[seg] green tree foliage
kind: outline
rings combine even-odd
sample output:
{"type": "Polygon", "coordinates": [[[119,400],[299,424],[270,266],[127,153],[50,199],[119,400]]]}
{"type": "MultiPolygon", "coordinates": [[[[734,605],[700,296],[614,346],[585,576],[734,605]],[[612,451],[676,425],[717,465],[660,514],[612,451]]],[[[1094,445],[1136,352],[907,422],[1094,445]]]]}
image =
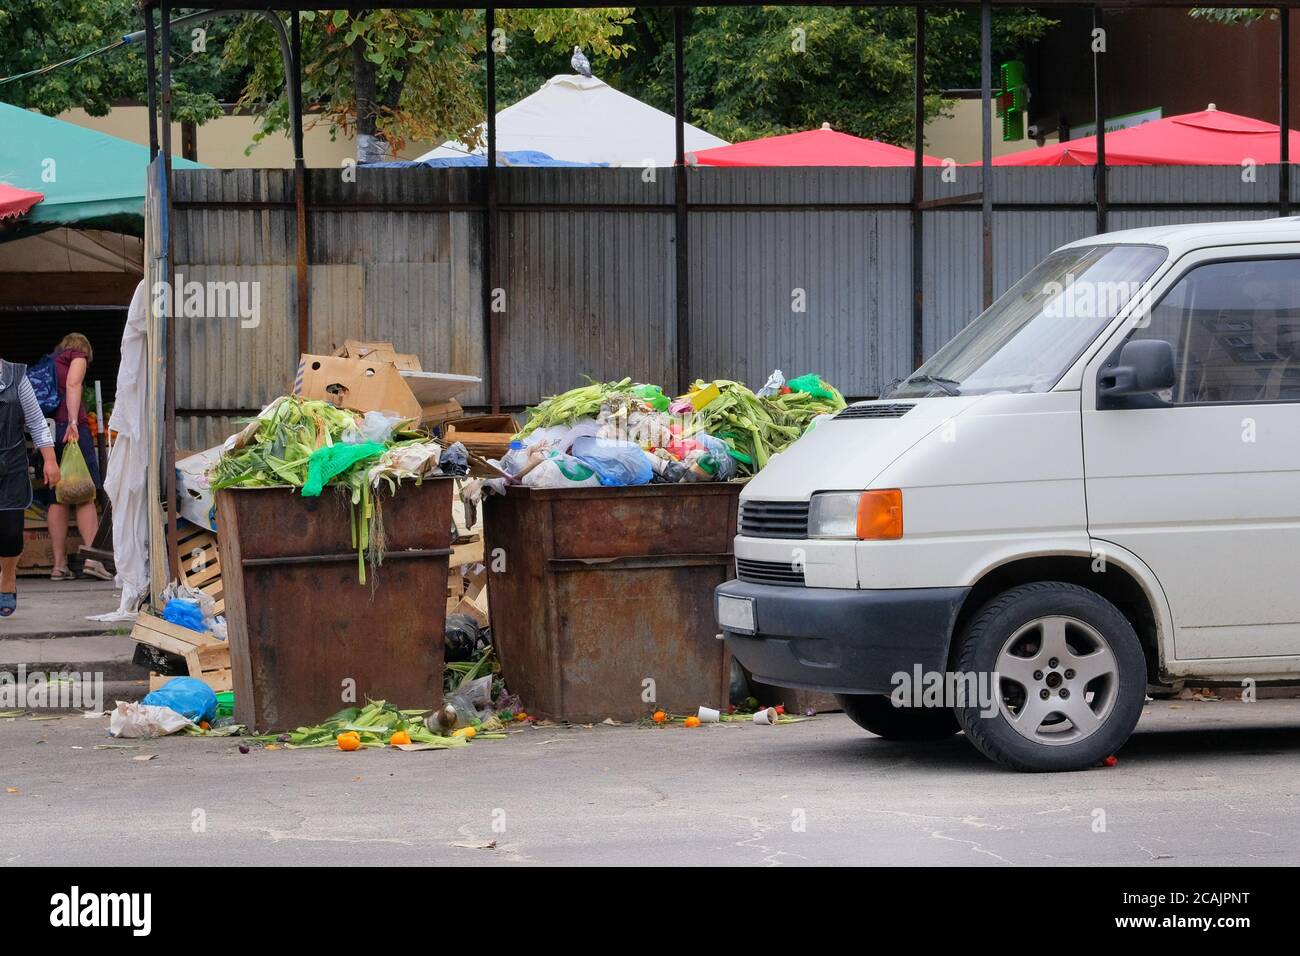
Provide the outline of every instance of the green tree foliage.
{"type": "MultiPolygon", "coordinates": [[[[0,10],[0,78],[38,69],[105,46],[144,25],[131,0],[8,0],[0,10]]],[[[43,74],[0,86],[0,100],[53,115],[78,106],[95,116],[105,115],[116,101],[142,102],[147,80],[142,42],[122,47],[43,74]]],[[[204,25],[205,33],[200,37],[178,31],[174,36],[173,111],[176,119],[201,122],[222,113],[218,102],[239,90],[239,77],[222,71],[219,53],[231,25],[216,21],[204,25]],[[207,51],[193,49],[201,40],[207,51]]]]}
{"type": "MultiPolygon", "coordinates": [[[[303,97],[334,128],[377,137],[398,150],[409,140],[437,142],[451,137],[475,145],[484,111],[483,79],[486,42],[482,10],[409,10],[369,9],[357,11],[338,10],[304,14],[303,97]]],[[[614,9],[504,10],[497,12],[498,50],[508,51],[514,37],[525,37],[539,48],[555,51],[581,44],[608,59],[619,59],[628,48],[620,39],[628,10],[614,9]]],[[[234,70],[246,64],[251,71],[239,104],[265,117],[260,136],[284,127],[287,120],[281,65],[270,26],[251,17],[240,24],[226,49],[226,63],[234,70]]]]}

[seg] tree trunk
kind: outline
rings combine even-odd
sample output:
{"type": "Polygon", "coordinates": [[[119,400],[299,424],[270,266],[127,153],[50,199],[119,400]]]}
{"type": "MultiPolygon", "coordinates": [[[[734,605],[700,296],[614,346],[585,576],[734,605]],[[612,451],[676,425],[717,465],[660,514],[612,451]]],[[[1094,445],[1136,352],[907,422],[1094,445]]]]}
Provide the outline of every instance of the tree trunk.
{"type": "Polygon", "coordinates": [[[379,113],[379,105],[377,101],[377,88],[376,66],[365,57],[366,44],[359,36],[351,45],[353,61],[353,79],[356,102],[356,157],[358,163],[381,162],[388,158],[388,145],[378,132],[377,125],[379,113]]]}

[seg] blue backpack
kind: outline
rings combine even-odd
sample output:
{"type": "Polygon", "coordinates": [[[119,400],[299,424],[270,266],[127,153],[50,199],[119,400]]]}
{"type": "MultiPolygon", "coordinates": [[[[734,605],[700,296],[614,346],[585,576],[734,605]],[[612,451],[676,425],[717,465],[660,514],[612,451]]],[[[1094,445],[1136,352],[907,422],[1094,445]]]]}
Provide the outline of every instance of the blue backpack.
{"type": "Polygon", "coordinates": [[[52,355],[47,355],[28,368],[27,375],[42,411],[47,415],[53,415],[57,410],[61,401],[58,388],[54,361],[52,355]]]}

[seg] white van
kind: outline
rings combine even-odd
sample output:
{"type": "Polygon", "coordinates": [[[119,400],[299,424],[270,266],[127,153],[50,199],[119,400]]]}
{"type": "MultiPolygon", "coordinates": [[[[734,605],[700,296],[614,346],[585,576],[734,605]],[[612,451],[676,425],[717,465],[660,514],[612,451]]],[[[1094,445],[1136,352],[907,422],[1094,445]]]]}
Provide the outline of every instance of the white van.
{"type": "Polygon", "coordinates": [[[737,578],[716,590],[717,618],[734,656],[765,684],[833,691],[856,723],[886,738],[923,740],[964,733],[988,757],[1014,770],[1073,770],[1095,765],[1119,750],[1136,725],[1149,683],[1247,687],[1300,682],[1300,219],[1147,228],[1092,237],[1058,249],[908,378],[893,385],[881,399],[852,405],[781,453],[743,490],[736,550],[737,578]]]}

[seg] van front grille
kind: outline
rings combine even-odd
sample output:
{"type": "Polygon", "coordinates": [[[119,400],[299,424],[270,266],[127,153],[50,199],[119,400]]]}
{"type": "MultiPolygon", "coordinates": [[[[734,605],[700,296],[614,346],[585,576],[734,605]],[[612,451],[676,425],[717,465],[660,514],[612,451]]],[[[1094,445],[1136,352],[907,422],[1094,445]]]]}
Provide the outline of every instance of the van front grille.
{"type": "Polygon", "coordinates": [[[737,558],[736,562],[738,579],[745,582],[783,586],[805,586],[805,577],[802,567],[797,567],[791,562],[779,562],[761,561],[737,558]]]}
{"type": "Polygon", "coordinates": [[[807,537],[809,503],[805,501],[778,502],[749,500],[741,502],[739,517],[739,533],[744,536],[770,538],[803,539],[807,537]]]}
{"type": "Polygon", "coordinates": [[[915,403],[889,403],[885,404],[855,405],[846,407],[835,416],[836,420],[843,419],[847,420],[860,419],[877,419],[898,418],[903,416],[914,407],[915,403]]]}

